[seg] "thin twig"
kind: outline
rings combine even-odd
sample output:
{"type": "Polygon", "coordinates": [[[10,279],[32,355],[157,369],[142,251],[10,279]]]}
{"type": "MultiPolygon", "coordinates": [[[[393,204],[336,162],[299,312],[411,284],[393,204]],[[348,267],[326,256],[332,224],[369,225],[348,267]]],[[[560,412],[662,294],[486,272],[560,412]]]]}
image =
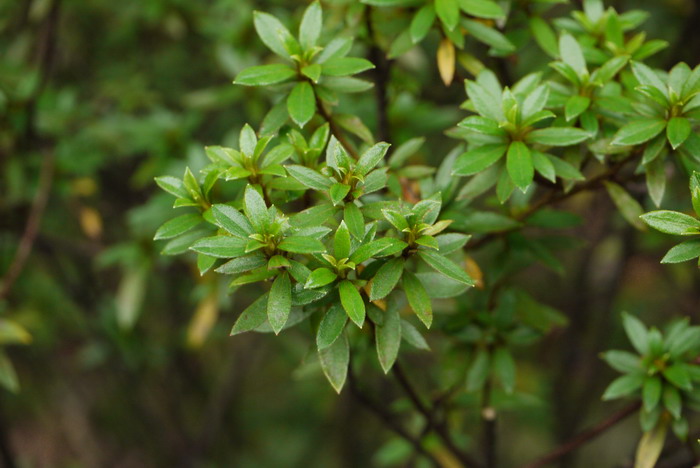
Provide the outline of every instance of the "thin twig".
{"type": "Polygon", "coordinates": [[[38,190],[34,198],[29,216],[21,239],[16,253],[8,269],[0,281],[0,300],[5,298],[22,271],[30,254],[40,226],[42,217],[47,203],[52,183],[54,170],[54,156],[52,151],[47,151],[44,156],[42,163],[39,179],[39,185],[38,190]]]}
{"type": "MultiPolygon", "coordinates": [[[[595,190],[603,186],[605,182],[614,180],[620,171],[627,163],[636,159],[642,153],[636,152],[610,166],[607,170],[588,180],[575,186],[566,193],[558,186],[552,188],[526,209],[514,215],[513,219],[517,221],[524,221],[541,209],[552,204],[563,201],[585,191],[595,190]]],[[[484,236],[469,244],[465,248],[468,250],[474,250],[519,228],[518,226],[507,230],[491,233],[484,236]]]]}
{"type": "Polygon", "coordinates": [[[388,113],[388,82],[390,78],[390,73],[391,61],[386,58],[386,55],[377,44],[372,18],[373,7],[367,5],[365,17],[368,36],[370,43],[368,55],[370,61],[376,66],[373,71],[375,87],[375,97],[377,112],[377,136],[380,141],[391,142],[391,134],[388,113]]]}
{"type": "Polygon", "coordinates": [[[580,433],[551,452],[525,465],[520,468],[540,468],[579,448],[583,445],[599,436],[622,421],[635,412],[640,408],[641,402],[636,402],[629,405],[591,428],[580,433]]]}
{"type": "Polygon", "coordinates": [[[400,364],[397,361],[392,368],[392,374],[409,398],[413,405],[426,419],[428,426],[432,428],[444,443],[448,450],[462,463],[466,466],[479,467],[482,465],[457,446],[444,422],[436,420],[435,416],[433,411],[425,405],[408,379],[400,364]]]}
{"type": "Polygon", "coordinates": [[[359,389],[353,373],[351,369],[348,370],[348,385],[350,392],[354,398],[368,410],[380,419],[385,426],[410,444],[411,444],[415,451],[421,454],[432,463],[432,465],[438,468],[442,466],[434,455],[425,449],[420,440],[409,433],[396,421],[394,416],[381,405],[376,403],[359,389]]]}

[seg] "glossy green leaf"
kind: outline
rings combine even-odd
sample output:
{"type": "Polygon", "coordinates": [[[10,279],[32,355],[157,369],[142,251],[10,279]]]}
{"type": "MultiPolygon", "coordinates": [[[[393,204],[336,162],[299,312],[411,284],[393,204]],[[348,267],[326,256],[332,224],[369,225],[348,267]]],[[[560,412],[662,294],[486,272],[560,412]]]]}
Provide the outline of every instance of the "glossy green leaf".
{"type": "Polygon", "coordinates": [[[267,311],[268,321],[276,335],[282,330],[288,319],[291,308],[291,283],[288,273],[282,272],[274,281],[269,293],[267,303],[267,311]]]}
{"type": "Polygon", "coordinates": [[[289,115],[296,124],[303,128],[306,124],[314,115],[316,111],[316,104],[314,92],[312,85],[307,80],[296,84],[287,98],[287,108],[289,115]]]}
{"type": "Polygon", "coordinates": [[[322,369],[327,379],[337,393],[340,393],[346,381],[350,358],[348,338],[342,333],[339,338],[334,341],[333,344],[318,351],[320,361],[322,369]]]}
{"type": "Polygon", "coordinates": [[[506,165],[508,172],[514,184],[523,191],[532,183],[534,176],[534,166],[529,148],[522,141],[513,141],[508,148],[506,165]]]}
{"type": "Polygon", "coordinates": [[[340,304],[334,304],[328,310],[321,321],[317,332],[316,339],[317,349],[321,350],[330,346],[336,341],[343,331],[348,319],[347,315],[340,304]]]}
{"type": "Polygon", "coordinates": [[[290,79],[297,75],[296,71],[287,65],[283,64],[271,64],[246,68],[237,75],[234,82],[236,84],[248,86],[266,86],[281,83],[290,79]]]}
{"type": "Polygon", "coordinates": [[[401,321],[398,309],[394,304],[390,304],[387,309],[383,314],[383,323],[375,325],[375,338],[378,358],[381,366],[385,374],[387,374],[397,359],[401,341],[401,321]]]}
{"type": "Polygon", "coordinates": [[[339,292],[342,306],[350,319],[359,327],[361,328],[365,319],[365,304],[359,292],[353,283],[348,280],[342,280],[339,285],[339,292]]]}

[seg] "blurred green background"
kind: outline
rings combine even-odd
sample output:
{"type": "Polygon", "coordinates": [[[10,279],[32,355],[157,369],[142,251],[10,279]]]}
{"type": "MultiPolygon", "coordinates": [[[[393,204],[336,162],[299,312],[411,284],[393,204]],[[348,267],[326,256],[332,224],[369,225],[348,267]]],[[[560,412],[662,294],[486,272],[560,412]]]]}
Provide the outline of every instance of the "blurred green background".
{"type": "MultiPolygon", "coordinates": [[[[165,174],[181,175],[186,164],[195,169],[204,165],[203,145],[231,144],[244,122],[258,126],[275,97],[258,89],[232,86],[232,79],[242,68],[264,62],[268,55],[252,28],[252,10],[266,10],[295,26],[307,2],[300,0],[1,0],[0,5],[0,273],[8,271],[20,243],[36,193],[46,192],[47,202],[33,248],[16,281],[0,300],[0,316],[18,321],[33,335],[31,344],[7,348],[22,387],[16,395],[0,389],[0,450],[20,467],[332,467],[405,466],[407,449],[345,392],[337,397],[321,375],[308,334],[300,327],[276,337],[252,334],[228,338],[235,316],[252,300],[243,293],[227,296],[225,279],[212,275],[200,277],[189,256],[164,257],[152,239],[157,226],[173,216],[171,197],[157,190],[152,177],[165,174]]],[[[568,313],[573,326],[554,334],[539,348],[521,351],[517,395],[500,400],[501,457],[507,465],[523,463],[616,407],[598,402],[601,391],[614,374],[596,356],[603,349],[628,346],[619,329],[618,312],[627,307],[655,324],[680,314],[698,319],[699,286],[692,268],[660,268],[657,263],[669,240],[652,234],[640,240],[615,217],[610,203],[594,195],[579,207],[588,221],[578,234],[586,247],[564,259],[576,283],[539,268],[520,279],[536,296],[568,313]]],[[[389,94],[393,140],[398,143],[412,136],[427,135],[430,142],[422,157],[436,165],[453,144],[441,132],[459,120],[464,93],[460,83],[444,89],[434,67],[436,37],[394,64],[389,94]]],[[[689,0],[608,1],[621,11],[637,7],[653,13],[645,26],[648,36],[669,40],[670,47],[651,61],[660,68],[684,59],[693,67],[700,61],[700,6],[689,0]]],[[[445,373],[462,371],[468,363],[466,350],[441,342],[439,332],[428,333],[434,352],[407,355],[415,381],[426,390],[445,373]]],[[[581,452],[574,466],[610,466],[631,455],[639,431],[633,418],[581,452]]],[[[400,412],[408,409],[399,392],[372,362],[360,379],[386,405],[400,412]]],[[[472,396],[463,394],[454,401],[460,415],[458,438],[478,449],[478,414],[472,396]]],[[[353,20],[358,1],[331,0],[323,2],[333,27],[366,34],[353,20]]],[[[372,92],[340,107],[359,114],[371,129],[376,128],[372,92]]],[[[686,181],[674,178],[667,199],[669,206],[687,203],[686,181]]],[[[516,76],[531,70],[533,61],[514,57],[510,64],[516,76]]],[[[543,64],[545,57],[531,43],[521,53],[543,64]]],[[[368,54],[362,38],[355,43],[358,55],[368,54]]],[[[420,419],[405,413],[407,423],[420,428],[420,419]]],[[[391,34],[391,22],[381,26],[391,34]]]]}

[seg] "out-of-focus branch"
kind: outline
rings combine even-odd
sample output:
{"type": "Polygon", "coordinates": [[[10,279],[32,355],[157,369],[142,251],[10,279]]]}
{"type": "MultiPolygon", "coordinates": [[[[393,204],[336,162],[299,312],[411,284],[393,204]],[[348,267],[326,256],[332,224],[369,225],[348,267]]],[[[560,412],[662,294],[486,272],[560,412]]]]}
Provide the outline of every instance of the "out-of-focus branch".
{"type": "Polygon", "coordinates": [[[16,253],[8,269],[3,276],[0,282],[0,301],[6,297],[22,271],[30,254],[39,229],[42,217],[48,200],[53,178],[54,170],[54,157],[53,152],[49,150],[45,153],[40,172],[38,190],[34,198],[28,219],[16,253]]]}
{"type": "Polygon", "coordinates": [[[638,410],[641,405],[640,401],[631,404],[589,429],[584,431],[546,455],[523,466],[520,468],[540,468],[579,448],[602,434],[619,423],[638,410]]]}
{"type": "Polygon", "coordinates": [[[481,467],[480,463],[462,450],[455,443],[444,421],[438,421],[435,417],[435,412],[426,406],[421,399],[398,362],[396,362],[392,368],[392,374],[409,398],[415,409],[424,416],[427,422],[427,428],[432,428],[440,438],[448,449],[464,466],[471,467],[481,467]]]}
{"type": "Polygon", "coordinates": [[[355,378],[351,369],[348,372],[348,386],[351,394],[360,404],[373,414],[389,429],[410,444],[418,454],[419,453],[432,463],[432,465],[438,468],[442,466],[435,456],[424,448],[420,440],[409,433],[395,420],[394,416],[381,405],[376,403],[368,396],[359,389],[355,378]]]}

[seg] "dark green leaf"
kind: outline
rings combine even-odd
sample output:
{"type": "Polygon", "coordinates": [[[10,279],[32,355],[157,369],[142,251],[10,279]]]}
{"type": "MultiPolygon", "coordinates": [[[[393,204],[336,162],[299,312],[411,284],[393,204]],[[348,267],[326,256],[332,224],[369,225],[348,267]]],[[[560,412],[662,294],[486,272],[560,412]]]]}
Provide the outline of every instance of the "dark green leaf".
{"type": "Polygon", "coordinates": [[[316,104],[313,87],[307,80],[296,84],[289,95],[287,102],[287,109],[291,118],[298,125],[303,128],[306,123],[314,116],[316,109],[316,104]]]}
{"type": "Polygon", "coordinates": [[[320,323],[316,337],[317,349],[320,350],[332,345],[341,334],[344,329],[348,319],[346,314],[342,307],[338,304],[334,304],[329,309],[320,323]]]}
{"type": "Polygon", "coordinates": [[[268,321],[276,335],[282,330],[288,319],[291,308],[291,284],[289,276],[287,272],[281,272],[274,281],[270,290],[267,302],[267,311],[268,321]]]}
{"type": "Polygon", "coordinates": [[[370,300],[373,301],[386,297],[395,287],[401,277],[403,271],[404,259],[400,257],[392,259],[387,262],[378,270],[371,283],[370,295],[370,300]]]}
{"type": "Polygon", "coordinates": [[[381,366],[386,375],[390,370],[397,358],[401,340],[401,322],[398,309],[394,304],[389,304],[384,314],[382,325],[377,324],[375,330],[376,345],[378,358],[381,366]]]}
{"type": "Polygon", "coordinates": [[[333,387],[336,392],[339,394],[346,380],[349,363],[349,344],[346,336],[342,332],[340,337],[334,341],[332,345],[318,351],[322,369],[326,377],[333,387]]]}
{"type": "Polygon", "coordinates": [[[507,158],[507,170],[514,184],[523,191],[532,183],[534,176],[534,168],[532,159],[529,148],[522,141],[512,141],[508,149],[507,158]]]}

